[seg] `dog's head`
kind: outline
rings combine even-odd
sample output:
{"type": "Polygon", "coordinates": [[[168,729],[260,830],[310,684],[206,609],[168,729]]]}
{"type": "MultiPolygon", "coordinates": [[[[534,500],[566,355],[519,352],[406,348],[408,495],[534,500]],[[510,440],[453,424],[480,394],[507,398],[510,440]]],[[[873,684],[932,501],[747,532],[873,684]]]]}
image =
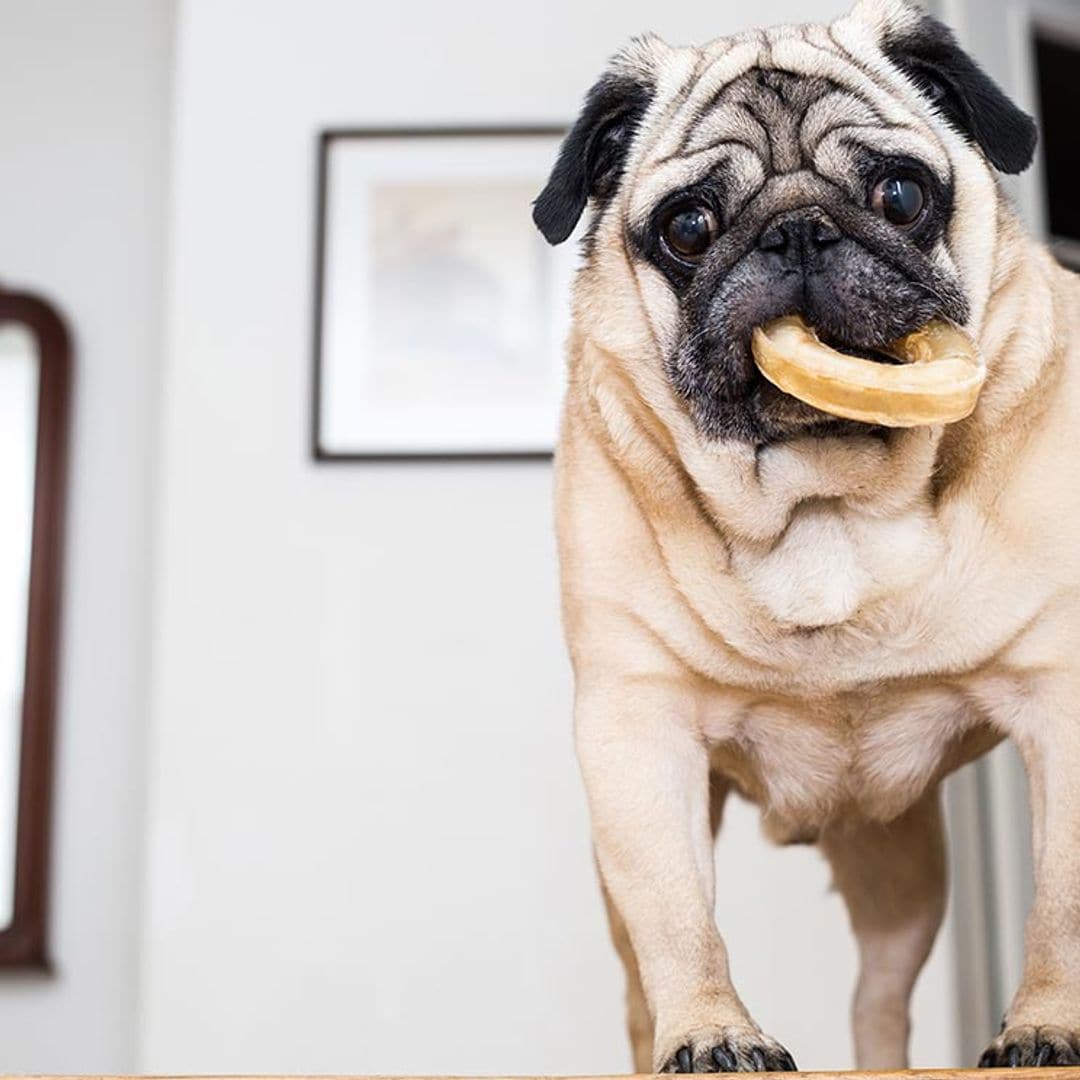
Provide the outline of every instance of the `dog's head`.
{"type": "Polygon", "coordinates": [[[785,27],[718,40],[702,48],[673,48],[652,37],[640,39],[619,55],[591,90],[533,211],[537,225],[552,244],[569,238],[589,202],[594,206],[579,289],[595,302],[577,305],[583,330],[620,355],[661,367],[704,438],[768,442],[802,433],[867,429],[835,420],[777,390],[756,371],[750,350],[752,329],[784,314],[801,313],[828,343],[867,356],[936,317],[971,325],[981,318],[989,293],[1001,197],[992,171],[1019,173],[1031,163],[1036,127],[974,63],[945,26],[904,0],[861,0],[850,14],[830,26],[785,27]]]}

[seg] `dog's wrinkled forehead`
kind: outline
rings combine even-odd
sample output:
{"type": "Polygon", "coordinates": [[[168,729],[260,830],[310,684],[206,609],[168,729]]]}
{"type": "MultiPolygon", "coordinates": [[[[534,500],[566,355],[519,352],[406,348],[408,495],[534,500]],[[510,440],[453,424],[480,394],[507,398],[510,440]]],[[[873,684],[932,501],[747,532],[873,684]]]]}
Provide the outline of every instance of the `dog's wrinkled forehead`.
{"type": "MultiPolygon", "coordinates": [[[[700,52],[688,73],[684,59],[671,49],[654,61],[679,71],[675,79],[657,78],[657,95],[641,127],[641,139],[627,175],[631,212],[644,212],[670,189],[694,183],[722,168],[730,186],[727,194],[733,212],[763,188],[770,179],[810,171],[841,185],[851,185],[858,174],[852,164],[862,149],[889,156],[918,158],[945,183],[950,175],[949,152],[916,101],[902,101],[887,73],[858,62],[827,27],[811,26],[785,28],[782,37],[762,33],[751,38],[717,42],[700,52]]],[[[868,58],[878,51],[863,44],[868,58]]]]}

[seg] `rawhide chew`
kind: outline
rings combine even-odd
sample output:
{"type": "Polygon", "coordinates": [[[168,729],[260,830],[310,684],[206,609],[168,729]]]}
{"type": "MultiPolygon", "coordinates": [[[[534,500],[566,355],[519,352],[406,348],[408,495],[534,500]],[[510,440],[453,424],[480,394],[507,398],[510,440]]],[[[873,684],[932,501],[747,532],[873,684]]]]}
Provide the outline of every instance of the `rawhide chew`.
{"type": "Polygon", "coordinates": [[[824,344],[800,316],[786,316],[754,330],[752,341],[754,360],[764,376],[784,392],[831,415],[872,424],[893,427],[910,427],[954,422],[971,414],[985,377],[985,365],[971,340],[963,332],[942,321],[935,321],[879,351],[899,362],[891,363],[847,355],[824,344]]]}

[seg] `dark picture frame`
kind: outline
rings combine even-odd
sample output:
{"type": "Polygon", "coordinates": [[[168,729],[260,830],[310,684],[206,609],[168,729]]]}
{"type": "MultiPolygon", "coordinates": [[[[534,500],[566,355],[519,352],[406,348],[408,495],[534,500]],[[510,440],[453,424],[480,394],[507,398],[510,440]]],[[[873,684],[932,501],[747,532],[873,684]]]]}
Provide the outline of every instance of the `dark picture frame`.
{"type": "Polygon", "coordinates": [[[0,286],[0,323],[15,323],[27,328],[38,349],[38,393],[31,551],[27,617],[26,654],[20,738],[13,913],[11,923],[0,931],[0,968],[49,969],[48,930],[54,745],[55,741],[61,611],[61,597],[72,362],[70,338],[63,319],[46,300],[30,294],[4,291],[0,286]]]}
{"type": "Polygon", "coordinates": [[[427,126],[403,128],[359,127],[329,128],[318,132],[316,160],[316,227],[314,263],[311,408],[310,413],[310,453],[313,460],[321,463],[550,461],[553,455],[552,449],[526,450],[506,448],[477,451],[394,450],[390,451],[345,451],[327,448],[322,437],[326,358],[324,340],[326,329],[328,233],[330,226],[329,192],[331,157],[336,146],[351,140],[380,140],[479,139],[488,140],[530,138],[561,139],[567,132],[566,124],[542,124],[502,126],[427,126]]]}

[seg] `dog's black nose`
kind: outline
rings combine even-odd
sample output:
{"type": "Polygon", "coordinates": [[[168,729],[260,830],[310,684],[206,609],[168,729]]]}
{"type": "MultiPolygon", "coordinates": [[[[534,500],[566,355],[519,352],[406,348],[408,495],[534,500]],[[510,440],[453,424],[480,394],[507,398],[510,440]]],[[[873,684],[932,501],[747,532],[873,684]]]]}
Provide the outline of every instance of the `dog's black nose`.
{"type": "Polygon", "coordinates": [[[827,218],[814,216],[791,218],[770,224],[759,236],[758,245],[761,250],[785,256],[795,263],[803,262],[816,252],[842,239],[842,234],[833,222],[827,218]]]}

